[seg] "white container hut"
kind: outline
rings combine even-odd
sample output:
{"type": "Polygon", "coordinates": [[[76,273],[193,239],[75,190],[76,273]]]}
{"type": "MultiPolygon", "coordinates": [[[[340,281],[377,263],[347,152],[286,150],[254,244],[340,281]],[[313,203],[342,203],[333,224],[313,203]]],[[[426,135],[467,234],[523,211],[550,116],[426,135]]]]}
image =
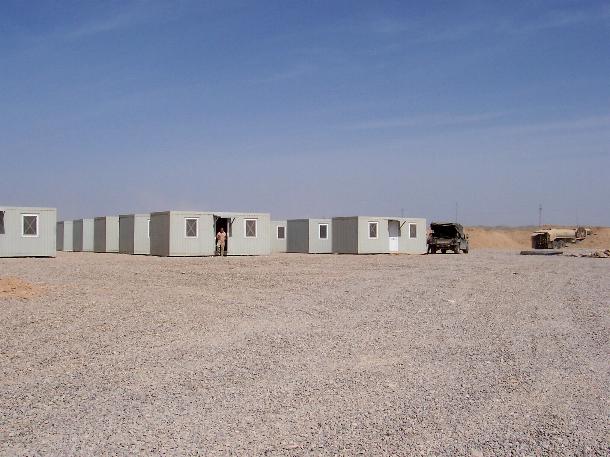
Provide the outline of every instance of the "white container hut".
{"type": "Polygon", "coordinates": [[[310,253],[315,254],[332,253],[332,219],[294,219],[287,221],[287,252],[292,253],[310,253]]]}
{"type": "Polygon", "coordinates": [[[337,217],[332,219],[333,235],[333,252],[343,254],[371,254],[392,253],[425,254],[427,250],[426,237],[426,220],[422,218],[378,217],[352,216],[354,217],[337,217]]]}
{"type": "Polygon", "coordinates": [[[56,226],[57,212],[55,208],[22,207],[0,207],[0,257],[56,257],[56,226]]]}
{"type": "Polygon", "coordinates": [[[73,221],[61,221],[57,223],[57,237],[56,246],[58,251],[70,252],[73,251],[73,221]]]}
{"type": "Polygon", "coordinates": [[[129,214],[129,215],[119,215],[119,253],[137,255],[150,255],[150,214],[129,214]]]}
{"type": "Polygon", "coordinates": [[[119,253],[119,216],[103,216],[94,218],[94,252],[99,253],[119,253]]]}
{"type": "Polygon", "coordinates": [[[94,248],[94,220],[89,218],[84,219],[73,220],[73,248],[74,252],[92,252],[94,248]]]}
{"type": "Polygon", "coordinates": [[[287,225],[287,221],[271,221],[271,253],[287,253],[287,230],[286,232],[287,225]]]}
{"type": "Polygon", "coordinates": [[[162,256],[210,256],[216,254],[216,235],[222,226],[227,233],[226,255],[269,255],[271,251],[270,240],[270,215],[265,213],[209,212],[187,211],[167,211],[151,213],[150,232],[150,247],[151,255],[162,256]]]}

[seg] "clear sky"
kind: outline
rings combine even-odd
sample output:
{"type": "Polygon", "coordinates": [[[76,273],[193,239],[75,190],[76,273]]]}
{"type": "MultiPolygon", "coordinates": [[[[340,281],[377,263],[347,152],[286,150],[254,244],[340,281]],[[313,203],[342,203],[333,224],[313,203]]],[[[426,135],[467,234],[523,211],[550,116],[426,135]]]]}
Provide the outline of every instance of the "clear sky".
{"type": "Polygon", "coordinates": [[[0,204],[56,206],[62,219],[169,209],[264,211],[277,218],[347,215],[404,215],[453,220],[457,201],[460,220],[466,224],[521,225],[537,223],[539,202],[543,205],[545,223],[610,225],[610,2],[575,0],[485,1],[228,1],[1,1],[0,10],[0,204]]]}

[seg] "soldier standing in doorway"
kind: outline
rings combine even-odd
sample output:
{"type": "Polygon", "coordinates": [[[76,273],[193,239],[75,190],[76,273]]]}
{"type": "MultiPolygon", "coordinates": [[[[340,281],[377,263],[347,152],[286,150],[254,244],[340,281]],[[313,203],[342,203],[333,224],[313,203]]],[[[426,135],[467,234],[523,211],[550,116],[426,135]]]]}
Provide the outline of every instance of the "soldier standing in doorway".
{"type": "Polygon", "coordinates": [[[217,244],[217,249],[220,253],[220,256],[224,256],[227,235],[223,227],[222,229],[222,226],[216,236],[217,244]]]}

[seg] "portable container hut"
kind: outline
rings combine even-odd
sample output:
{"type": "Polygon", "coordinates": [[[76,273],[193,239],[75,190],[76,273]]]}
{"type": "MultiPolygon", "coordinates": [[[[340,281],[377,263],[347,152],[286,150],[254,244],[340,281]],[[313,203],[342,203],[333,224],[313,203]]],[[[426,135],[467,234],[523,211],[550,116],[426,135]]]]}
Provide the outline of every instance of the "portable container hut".
{"type": "Polygon", "coordinates": [[[218,233],[221,227],[228,233],[226,248],[226,255],[231,255],[235,256],[244,255],[269,255],[271,252],[271,218],[269,213],[251,213],[229,212],[213,212],[214,224],[214,234],[218,233]]]}
{"type": "Polygon", "coordinates": [[[392,253],[425,254],[427,250],[426,239],[426,220],[422,218],[376,217],[352,216],[354,217],[337,217],[332,219],[333,234],[333,252],[345,254],[369,254],[392,253]]]}
{"type": "Polygon", "coordinates": [[[150,214],[129,214],[129,215],[119,215],[119,252],[126,254],[150,255],[150,214]]]}
{"type": "Polygon", "coordinates": [[[287,252],[287,240],[286,233],[287,221],[271,221],[271,253],[283,253],[287,252]]]}
{"type": "Polygon", "coordinates": [[[103,216],[94,218],[94,252],[101,253],[119,253],[119,216],[103,216]]]}
{"type": "Polygon", "coordinates": [[[287,252],[294,253],[311,253],[315,254],[322,253],[332,253],[332,219],[295,219],[287,221],[287,252]]]}
{"type": "Polygon", "coordinates": [[[56,208],[16,207],[0,207],[0,257],[56,257],[56,208]]]}
{"type": "Polygon", "coordinates": [[[152,213],[150,225],[150,250],[152,255],[161,256],[210,256],[216,254],[216,235],[221,227],[227,232],[226,255],[270,255],[270,215],[266,213],[204,212],[190,211],[166,211],[152,213]]]}
{"type": "Polygon", "coordinates": [[[94,248],[94,219],[79,219],[73,221],[73,248],[74,252],[92,252],[94,248]]]}
{"type": "Polygon", "coordinates": [[[57,238],[56,245],[58,251],[62,251],[69,252],[73,251],[73,221],[61,221],[57,223],[57,238]]]}

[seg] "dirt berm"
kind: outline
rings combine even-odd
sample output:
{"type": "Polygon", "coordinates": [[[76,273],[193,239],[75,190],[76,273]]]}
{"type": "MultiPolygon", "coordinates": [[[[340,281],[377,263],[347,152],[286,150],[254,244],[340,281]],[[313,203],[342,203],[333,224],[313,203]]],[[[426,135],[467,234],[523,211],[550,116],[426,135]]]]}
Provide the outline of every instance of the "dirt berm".
{"type": "MultiPolygon", "coordinates": [[[[469,237],[470,245],[471,249],[499,249],[518,250],[530,248],[530,234],[538,228],[536,227],[478,227],[466,227],[465,230],[469,237]]],[[[610,248],[610,228],[606,227],[592,227],[592,234],[582,241],[574,244],[569,244],[568,248],[572,247],[586,249],[606,249],[610,248]]]]}

